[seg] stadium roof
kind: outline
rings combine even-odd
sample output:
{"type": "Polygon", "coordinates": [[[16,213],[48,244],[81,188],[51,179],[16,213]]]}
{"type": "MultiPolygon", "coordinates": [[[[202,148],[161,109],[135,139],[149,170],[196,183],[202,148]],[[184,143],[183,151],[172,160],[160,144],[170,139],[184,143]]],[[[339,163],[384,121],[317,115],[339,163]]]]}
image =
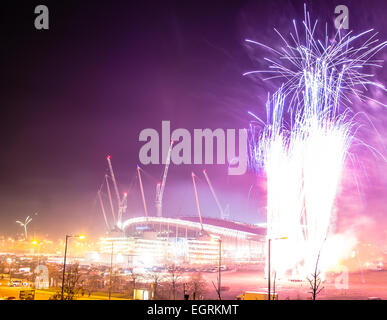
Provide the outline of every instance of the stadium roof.
{"type": "MultiPolygon", "coordinates": [[[[254,225],[252,225],[245,223],[227,220],[224,220],[215,218],[211,218],[203,217],[202,220],[203,224],[206,224],[239,231],[256,234],[259,235],[266,235],[266,228],[259,227],[254,225]]],[[[189,217],[182,217],[176,218],[182,220],[200,223],[199,217],[191,216],[189,217]]]]}

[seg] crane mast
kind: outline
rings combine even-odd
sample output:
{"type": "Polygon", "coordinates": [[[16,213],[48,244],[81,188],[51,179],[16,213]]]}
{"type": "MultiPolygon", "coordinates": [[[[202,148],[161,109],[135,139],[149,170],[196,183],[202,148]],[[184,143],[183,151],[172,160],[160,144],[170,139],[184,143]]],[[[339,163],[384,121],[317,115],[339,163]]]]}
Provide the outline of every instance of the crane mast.
{"type": "Polygon", "coordinates": [[[121,222],[123,213],[126,212],[127,204],[127,194],[126,191],[123,195],[123,197],[120,204],[119,209],[117,221],[117,225],[121,230],[121,222]]]}
{"type": "Polygon", "coordinates": [[[98,196],[101,208],[104,218],[105,223],[108,231],[110,231],[110,227],[107,219],[106,214],[103,203],[101,195],[101,190],[98,190],[98,196]]]}
{"type": "Polygon", "coordinates": [[[205,169],[204,168],[203,173],[204,175],[208,184],[212,194],[215,200],[221,215],[221,219],[223,219],[224,220],[226,216],[224,210],[223,210],[217,197],[214,189],[209,178],[205,169]]]}
{"type": "Polygon", "coordinates": [[[109,167],[109,169],[115,192],[117,201],[118,209],[117,220],[115,224],[117,226],[120,228],[121,224],[122,215],[125,211],[127,207],[127,194],[125,193],[123,198],[121,201],[120,197],[117,183],[115,177],[111,162],[110,155],[107,156],[107,160],[109,167]]]}
{"type": "Polygon", "coordinates": [[[146,217],[147,221],[148,219],[148,212],[145,198],[143,186],[141,176],[141,168],[137,165],[138,178],[139,180],[140,188],[143,204],[146,217]]]}
{"type": "Polygon", "coordinates": [[[105,178],[107,190],[109,201],[111,209],[111,211],[113,218],[114,225],[116,224],[116,220],[115,216],[113,203],[111,194],[110,187],[108,179],[108,175],[106,174],[105,173],[105,178]]]}
{"type": "Polygon", "coordinates": [[[195,196],[197,209],[198,211],[199,218],[201,227],[201,231],[203,231],[203,227],[202,218],[200,207],[198,195],[196,185],[195,179],[195,175],[192,171],[192,177],[194,189],[195,196]]]}
{"type": "Polygon", "coordinates": [[[156,199],[155,203],[157,215],[159,217],[163,216],[162,215],[162,205],[163,195],[165,187],[166,179],[170,162],[172,146],[174,141],[172,139],[168,150],[165,167],[164,169],[163,178],[161,183],[162,184],[158,183],[156,191],[156,199]]]}
{"type": "Polygon", "coordinates": [[[109,167],[110,174],[113,182],[113,184],[115,191],[118,206],[120,206],[121,202],[119,193],[117,184],[114,173],[111,162],[110,158],[111,158],[109,154],[107,157],[107,159],[109,167]]]}

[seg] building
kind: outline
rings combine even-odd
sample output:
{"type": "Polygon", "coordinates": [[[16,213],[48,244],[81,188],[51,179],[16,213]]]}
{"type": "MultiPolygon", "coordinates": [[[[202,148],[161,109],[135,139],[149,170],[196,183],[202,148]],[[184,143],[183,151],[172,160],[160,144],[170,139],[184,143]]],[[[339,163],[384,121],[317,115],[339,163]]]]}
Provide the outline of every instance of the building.
{"type": "Polygon", "coordinates": [[[260,263],[264,261],[264,248],[267,229],[253,225],[213,218],[203,218],[201,223],[198,217],[167,218],[163,217],[135,217],[122,222],[122,234],[101,239],[100,246],[100,255],[104,256],[103,260],[109,260],[108,257],[112,252],[114,256],[114,263],[120,263],[138,267],[160,266],[169,263],[175,263],[181,265],[211,265],[218,264],[220,253],[223,265],[260,263]]]}

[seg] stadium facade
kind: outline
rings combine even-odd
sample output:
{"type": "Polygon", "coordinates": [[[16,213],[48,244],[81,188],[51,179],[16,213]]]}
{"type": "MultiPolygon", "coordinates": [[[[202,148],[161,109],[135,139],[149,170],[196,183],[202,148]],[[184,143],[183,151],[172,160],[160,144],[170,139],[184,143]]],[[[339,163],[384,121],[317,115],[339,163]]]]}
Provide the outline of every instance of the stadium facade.
{"type": "Polygon", "coordinates": [[[106,258],[113,252],[116,258],[114,263],[121,263],[135,267],[145,267],[160,266],[172,263],[180,265],[216,265],[221,255],[222,265],[249,264],[262,263],[264,259],[264,253],[266,234],[265,228],[238,222],[213,218],[207,218],[189,217],[172,218],[160,217],[135,217],[123,221],[120,234],[114,235],[101,239],[100,246],[100,254],[106,258]]]}

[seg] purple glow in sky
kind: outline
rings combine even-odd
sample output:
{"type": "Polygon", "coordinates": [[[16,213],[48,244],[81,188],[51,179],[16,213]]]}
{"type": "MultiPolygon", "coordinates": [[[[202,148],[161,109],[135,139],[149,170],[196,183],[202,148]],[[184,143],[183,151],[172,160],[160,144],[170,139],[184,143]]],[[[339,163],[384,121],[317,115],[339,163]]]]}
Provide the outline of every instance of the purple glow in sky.
{"type": "MultiPolygon", "coordinates": [[[[274,47],[282,41],[273,31],[273,27],[285,32],[292,28],[292,18],[302,20],[304,2],[314,17],[328,23],[328,28],[334,31],[335,1],[267,1],[112,1],[107,4],[102,1],[71,1],[50,5],[50,30],[38,31],[33,26],[33,1],[19,6],[7,0],[2,7],[2,26],[1,82],[3,97],[1,136],[3,152],[0,161],[0,209],[1,233],[13,234],[20,231],[14,221],[38,211],[28,230],[59,237],[80,224],[87,233],[99,236],[105,225],[95,197],[107,169],[105,158],[110,153],[120,187],[128,192],[128,217],[143,213],[140,191],[135,177],[139,151],[143,143],[138,141],[139,132],[146,127],[161,130],[161,120],[170,120],[172,129],[185,128],[192,132],[194,128],[247,128],[251,118],[248,111],[264,116],[267,93],[278,87],[278,82],[264,82],[260,79],[241,76],[246,71],[263,68],[266,52],[246,45],[244,38],[255,39],[274,47]]],[[[227,165],[170,165],[164,197],[165,216],[196,215],[191,170],[199,176],[198,189],[203,215],[214,217],[221,216],[201,171],[206,167],[221,204],[230,206],[231,219],[253,223],[265,221],[265,179],[250,172],[242,176],[227,176],[227,165]]],[[[359,147],[357,164],[347,164],[337,204],[337,228],[379,228],[386,225],[387,165],[380,157],[375,157],[365,148],[359,147]]],[[[339,3],[349,6],[350,28],[357,32],[372,28],[379,32],[378,39],[387,40],[387,22],[384,17],[385,1],[362,0],[339,3]]],[[[353,104],[354,110],[364,112],[361,139],[385,154],[387,109],[371,102],[353,104]]],[[[155,185],[162,175],[163,165],[142,166],[146,173],[143,179],[149,210],[154,213],[155,185]]],[[[387,84],[387,72],[386,67],[372,70],[381,83],[387,84]]],[[[387,104],[384,92],[370,90],[369,95],[387,104]]],[[[386,238],[385,230],[373,234],[378,241],[386,238]]],[[[387,52],[382,52],[377,58],[387,59],[387,52]]]]}

